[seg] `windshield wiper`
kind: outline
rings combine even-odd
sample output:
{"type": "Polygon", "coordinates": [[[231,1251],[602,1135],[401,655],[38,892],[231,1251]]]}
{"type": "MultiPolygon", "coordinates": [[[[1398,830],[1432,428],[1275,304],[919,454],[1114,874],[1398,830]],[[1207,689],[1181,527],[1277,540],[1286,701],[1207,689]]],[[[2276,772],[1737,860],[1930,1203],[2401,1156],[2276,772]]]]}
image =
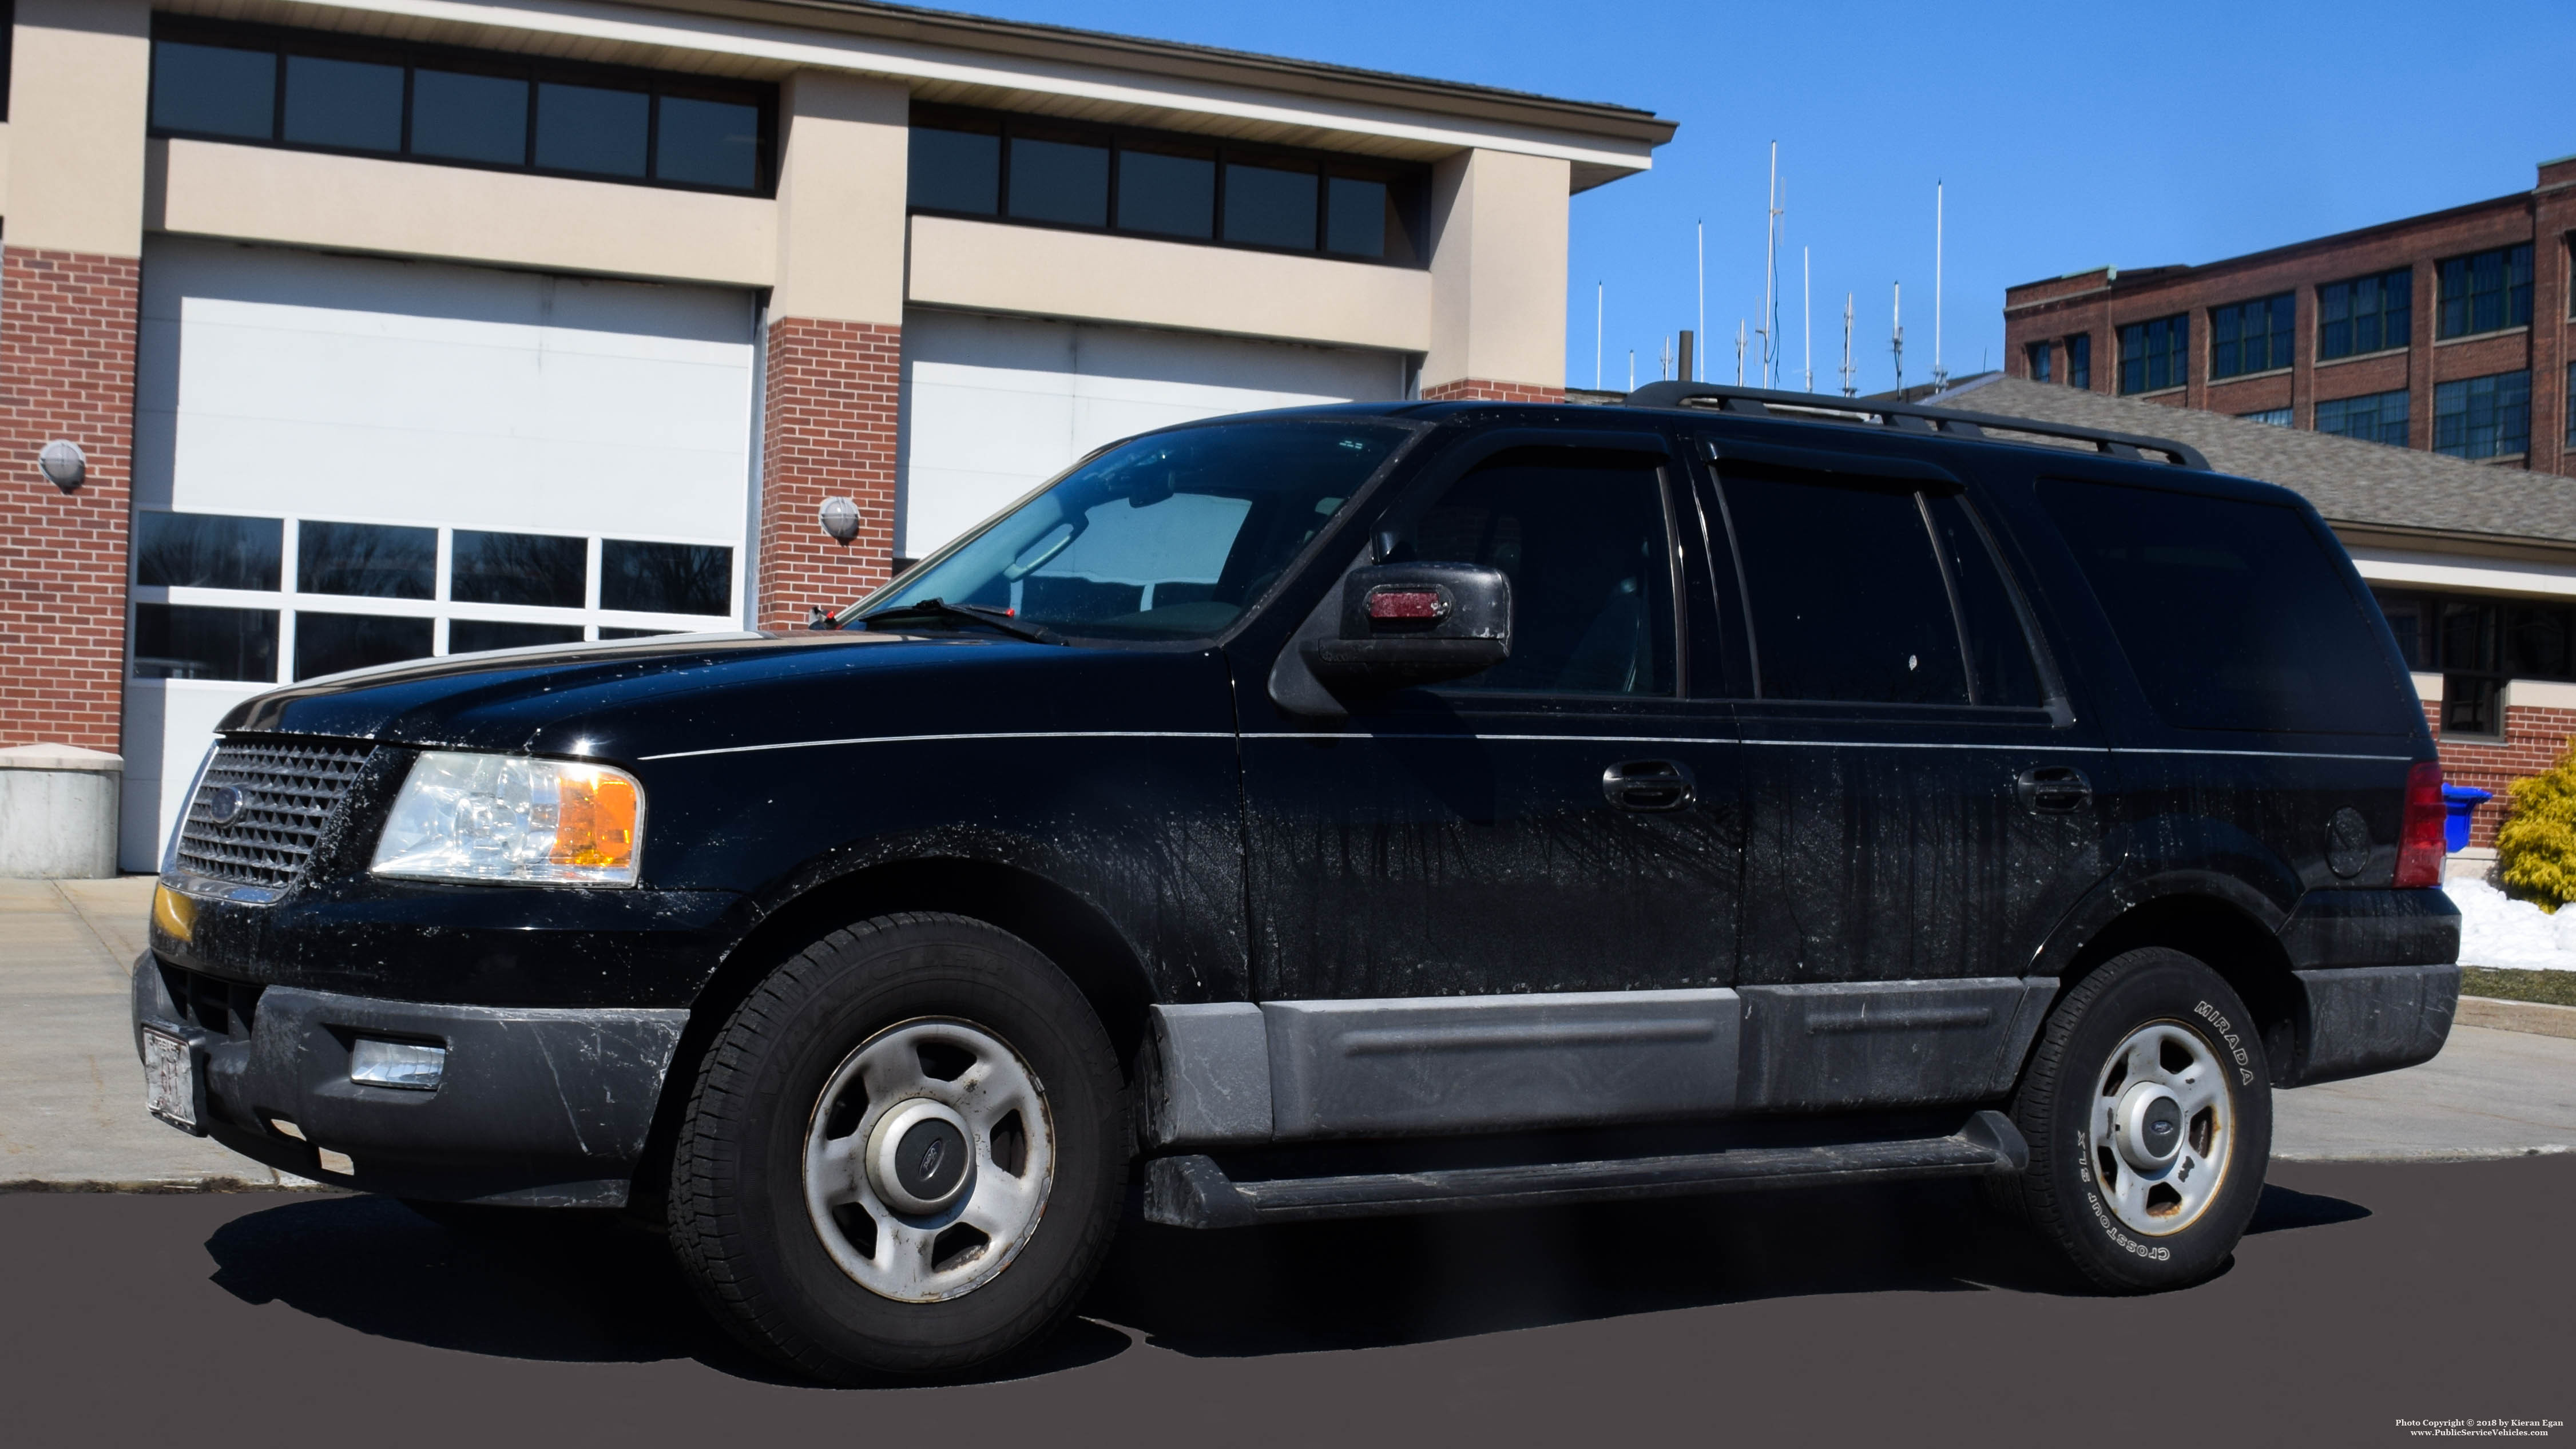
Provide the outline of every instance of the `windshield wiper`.
{"type": "Polygon", "coordinates": [[[950,619],[981,624],[1018,638],[1047,645],[1061,645],[1064,641],[1055,631],[1043,625],[1018,620],[1006,612],[988,607],[953,603],[935,597],[892,606],[855,617],[855,622],[873,629],[883,620],[922,616],[950,619]]]}

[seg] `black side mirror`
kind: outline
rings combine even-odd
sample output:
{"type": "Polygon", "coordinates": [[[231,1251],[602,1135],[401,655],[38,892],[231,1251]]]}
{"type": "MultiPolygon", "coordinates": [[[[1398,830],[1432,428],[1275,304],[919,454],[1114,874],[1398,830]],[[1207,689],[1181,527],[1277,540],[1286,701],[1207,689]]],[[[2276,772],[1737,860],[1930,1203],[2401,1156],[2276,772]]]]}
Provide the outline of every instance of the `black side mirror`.
{"type": "Polygon", "coordinates": [[[1299,646],[1309,670],[1335,694],[1381,692],[1466,677],[1509,658],[1512,627],[1510,584],[1501,571],[1464,564],[1398,564],[1357,568],[1344,577],[1338,635],[1308,639],[1299,646]]]}

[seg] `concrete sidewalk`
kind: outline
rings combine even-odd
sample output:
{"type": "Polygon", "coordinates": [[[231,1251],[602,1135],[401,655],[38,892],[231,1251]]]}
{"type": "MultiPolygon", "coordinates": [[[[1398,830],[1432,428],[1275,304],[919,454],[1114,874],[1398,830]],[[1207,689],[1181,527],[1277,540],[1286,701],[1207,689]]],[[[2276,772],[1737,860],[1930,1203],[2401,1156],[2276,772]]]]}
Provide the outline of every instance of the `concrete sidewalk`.
{"type": "MultiPolygon", "coordinates": [[[[312,1186],[161,1124],[147,1114],[128,1019],[129,966],[142,949],[152,881],[135,877],[106,881],[0,881],[0,1189],[99,1187],[221,1190],[312,1186]]],[[[2461,1024],[2437,1060],[2404,1072],[2282,1093],[2276,1097],[2275,1157],[2293,1161],[2455,1159],[2576,1150],[2576,1039],[2461,1024]]],[[[2517,1020],[2509,1011],[2483,1019],[2517,1020]]]]}

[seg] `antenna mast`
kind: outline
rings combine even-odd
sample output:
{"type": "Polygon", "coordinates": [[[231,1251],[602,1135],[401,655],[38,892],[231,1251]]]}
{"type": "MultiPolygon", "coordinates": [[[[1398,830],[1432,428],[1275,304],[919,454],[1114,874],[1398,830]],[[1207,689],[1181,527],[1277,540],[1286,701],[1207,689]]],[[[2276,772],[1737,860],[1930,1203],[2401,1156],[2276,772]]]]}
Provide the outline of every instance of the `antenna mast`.
{"type": "Polygon", "coordinates": [[[1895,372],[1895,389],[1901,402],[1904,387],[1902,369],[1903,332],[1901,322],[1901,281],[1893,284],[1893,309],[1892,354],[1895,372]]]}
{"type": "Polygon", "coordinates": [[[1745,369],[1744,364],[1747,345],[1746,323],[1740,317],[1736,345],[1736,381],[1739,386],[1743,384],[1745,369]]]}
{"type": "Polygon", "coordinates": [[[1854,325],[1854,294],[1847,291],[1846,304],[1843,315],[1843,354],[1840,372],[1843,382],[1843,392],[1846,397],[1856,396],[1855,371],[1852,348],[1854,325]]]}
{"type": "Polygon", "coordinates": [[[1802,332],[1804,359],[1804,391],[1813,392],[1812,342],[1812,302],[1811,249],[1802,245],[1802,332]]]}
{"type": "Polygon", "coordinates": [[[1606,281],[1596,281],[1596,337],[1595,360],[1595,390],[1600,391],[1602,380],[1604,299],[1606,295],[1606,281]]]}
{"type": "MultiPolygon", "coordinates": [[[[1696,303],[1695,332],[1701,338],[1705,338],[1705,275],[1704,220],[1695,223],[1695,255],[1696,303]]],[[[1698,382],[1699,377],[1693,376],[1681,380],[1698,382]]]]}
{"type": "Polygon", "coordinates": [[[1765,326],[1757,331],[1760,341],[1760,359],[1762,367],[1762,385],[1767,389],[1773,386],[1773,369],[1776,353],[1777,309],[1776,303],[1777,247],[1782,212],[1777,164],[1777,143],[1775,139],[1770,145],[1770,171],[1766,200],[1766,269],[1763,311],[1765,326]]]}
{"type": "Polygon", "coordinates": [[[1941,343],[1942,299],[1944,183],[1936,179],[1936,279],[1935,302],[1935,348],[1931,378],[1936,391],[1946,386],[1947,374],[1943,364],[1941,343]]]}

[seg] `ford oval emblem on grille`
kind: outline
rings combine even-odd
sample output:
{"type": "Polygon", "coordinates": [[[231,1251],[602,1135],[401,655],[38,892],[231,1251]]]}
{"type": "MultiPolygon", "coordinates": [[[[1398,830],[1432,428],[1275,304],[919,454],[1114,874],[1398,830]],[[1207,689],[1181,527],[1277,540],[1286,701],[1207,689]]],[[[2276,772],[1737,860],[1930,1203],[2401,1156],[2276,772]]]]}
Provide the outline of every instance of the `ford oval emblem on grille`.
{"type": "Polygon", "coordinates": [[[245,806],[244,796],[238,788],[230,786],[220,786],[209,792],[206,803],[207,818],[216,825],[229,825],[239,818],[245,806]]]}

